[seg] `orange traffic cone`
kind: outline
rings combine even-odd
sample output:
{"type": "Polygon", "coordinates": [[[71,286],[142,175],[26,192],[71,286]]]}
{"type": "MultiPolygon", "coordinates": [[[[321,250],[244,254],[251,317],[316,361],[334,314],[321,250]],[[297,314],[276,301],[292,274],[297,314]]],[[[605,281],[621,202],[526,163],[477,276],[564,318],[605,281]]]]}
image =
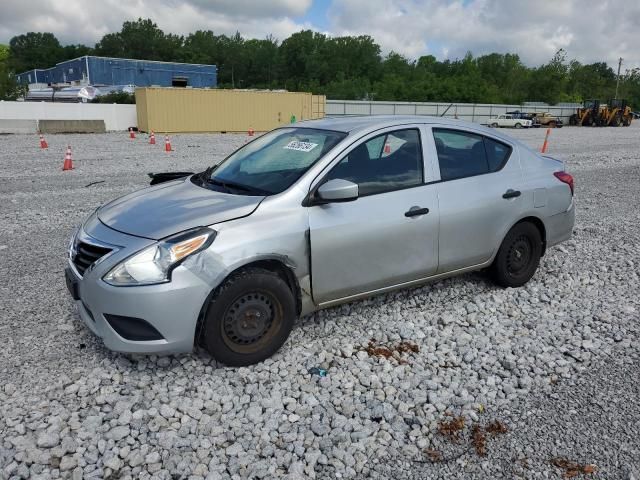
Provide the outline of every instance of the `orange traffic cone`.
{"type": "Polygon", "coordinates": [[[67,149],[64,160],[63,169],[63,171],[72,170],[73,168],[72,155],[70,146],[68,146],[67,149]]]}
{"type": "Polygon", "coordinates": [[[391,152],[391,147],[389,143],[385,143],[384,148],[384,153],[386,154],[390,154],[391,152]]]}
{"type": "Polygon", "coordinates": [[[170,142],[169,137],[168,135],[165,135],[165,150],[166,152],[170,152],[172,151],[172,147],[170,142]]]}
{"type": "Polygon", "coordinates": [[[130,135],[130,139],[135,139],[135,135],[134,131],[132,127],[130,127],[129,130],[130,135]]]}
{"type": "Polygon", "coordinates": [[[40,147],[41,149],[45,149],[48,148],[48,145],[43,135],[41,134],[39,135],[40,141],[40,147]]]}
{"type": "Polygon", "coordinates": [[[248,136],[254,136],[254,132],[255,133],[253,128],[251,126],[248,130],[248,136]]]}
{"type": "Polygon", "coordinates": [[[541,151],[541,153],[545,153],[547,149],[548,144],[548,140],[551,130],[552,129],[548,128],[546,133],[543,145],[541,151]]]}

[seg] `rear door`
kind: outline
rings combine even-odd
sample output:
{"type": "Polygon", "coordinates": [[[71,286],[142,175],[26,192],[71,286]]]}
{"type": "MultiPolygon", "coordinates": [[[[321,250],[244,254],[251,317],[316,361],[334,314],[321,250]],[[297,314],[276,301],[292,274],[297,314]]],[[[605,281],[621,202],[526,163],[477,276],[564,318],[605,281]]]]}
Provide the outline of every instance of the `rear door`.
{"type": "Polygon", "coordinates": [[[500,244],[507,230],[517,221],[523,210],[522,177],[517,150],[514,146],[485,135],[465,130],[443,126],[431,128],[441,179],[437,184],[437,191],[440,216],[439,245],[439,273],[481,264],[489,260],[500,244]]]}
{"type": "Polygon", "coordinates": [[[309,215],[313,298],[316,303],[323,303],[419,279],[435,273],[438,265],[437,247],[438,237],[438,205],[435,185],[425,185],[425,168],[422,143],[424,126],[409,126],[399,129],[390,129],[370,135],[347,152],[317,185],[332,179],[343,179],[359,184],[359,197],[356,201],[309,206],[309,215]]]}

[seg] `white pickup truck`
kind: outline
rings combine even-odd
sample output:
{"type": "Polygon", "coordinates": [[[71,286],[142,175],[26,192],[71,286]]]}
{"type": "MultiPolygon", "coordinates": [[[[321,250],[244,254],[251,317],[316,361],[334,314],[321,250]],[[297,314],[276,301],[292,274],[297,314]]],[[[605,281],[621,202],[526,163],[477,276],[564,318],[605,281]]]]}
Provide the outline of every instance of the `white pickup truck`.
{"type": "Polygon", "coordinates": [[[495,128],[500,127],[524,128],[528,128],[532,126],[533,122],[530,120],[515,117],[515,116],[507,114],[502,114],[498,116],[490,118],[487,122],[488,125],[495,128]]]}

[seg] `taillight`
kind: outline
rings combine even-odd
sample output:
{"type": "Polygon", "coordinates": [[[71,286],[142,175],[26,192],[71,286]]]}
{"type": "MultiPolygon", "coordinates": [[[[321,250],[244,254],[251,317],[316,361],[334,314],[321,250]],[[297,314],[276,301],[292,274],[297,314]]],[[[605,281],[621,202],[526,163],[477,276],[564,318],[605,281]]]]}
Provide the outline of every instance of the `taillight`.
{"type": "Polygon", "coordinates": [[[560,180],[562,182],[566,184],[570,187],[570,190],[573,197],[574,191],[574,180],[572,176],[566,172],[562,171],[558,172],[554,172],[554,176],[560,180]]]}

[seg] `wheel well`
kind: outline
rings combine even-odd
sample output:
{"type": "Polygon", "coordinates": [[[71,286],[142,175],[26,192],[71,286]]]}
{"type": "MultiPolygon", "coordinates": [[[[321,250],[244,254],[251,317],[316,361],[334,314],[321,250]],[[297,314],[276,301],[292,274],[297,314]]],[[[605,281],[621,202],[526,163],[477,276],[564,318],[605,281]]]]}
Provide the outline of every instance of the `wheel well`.
{"type": "Polygon", "coordinates": [[[300,287],[297,278],[290,267],[286,266],[283,262],[273,259],[266,259],[253,262],[240,267],[230,274],[231,275],[242,269],[253,267],[262,268],[277,273],[286,282],[294,296],[296,303],[296,309],[299,316],[302,304],[300,287]]]}
{"type": "Polygon", "coordinates": [[[294,296],[296,304],[296,309],[298,316],[301,312],[302,303],[301,294],[301,290],[296,277],[292,270],[281,261],[273,259],[265,259],[249,263],[241,266],[229,273],[225,279],[221,282],[219,286],[212,290],[206,299],[202,307],[198,318],[194,340],[194,346],[202,345],[201,341],[203,332],[204,322],[208,306],[215,293],[224,282],[228,278],[240,271],[249,268],[261,268],[276,273],[286,282],[294,296]]]}
{"type": "Polygon", "coordinates": [[[531,217],[526,217],[518,221],[515,225],[526,222],[531,223],[536,226],[541,236],[542,240],[542,252],[541,256],[545,255],[547,242],[546,239],[546,229],[542,220],[536,217],[530,216],[531,217]]]}

